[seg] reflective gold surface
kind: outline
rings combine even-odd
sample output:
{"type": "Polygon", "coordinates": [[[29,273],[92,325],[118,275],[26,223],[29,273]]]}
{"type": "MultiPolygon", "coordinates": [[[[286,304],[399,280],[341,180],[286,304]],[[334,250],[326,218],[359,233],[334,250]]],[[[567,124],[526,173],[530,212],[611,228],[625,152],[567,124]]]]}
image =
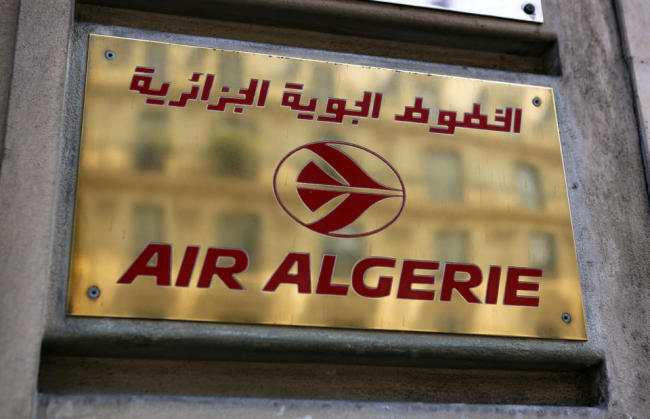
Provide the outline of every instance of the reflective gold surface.
{"type": "MultiPolygon", "coordinates": [[[[92,35],[89,47],[73,244],[68,295],[68,314],[78,315],[399,330],[586,340],[582,300],[552,90],[545,88],[284,58],[92,35]],[[332,212],[351,194],[367,194],[370,188],[317,185],[311,189],[345,192],[312,211],[298,193],[297,177],[310,161],[338,182],[347,180],[303,146],[324,141],[343,143],[334,145],[380,184],[390,188],[386,198],[369,207],[355,222],[328,234],[305,227],[332,212]],[[336,255],[332,284],[349,285],[355,263],[370,256],[394,259],[394,267],[373,267],[365,273],[367,287],[377,287],[379,275],[393,278],[389,296],[376,298],[359,295],[351,285],[346,296],[315,294],[324,255],[336,255]],[[208,288],[197,286],[208,248],[242,249],[248,256],[248,269],[234,276],[244,289],[230,289],[216,274],[208,288]],[[131,283],[117,283],[149,243],[168,243],[172,248],[170,285],[158,284],[155,276],[139,275],[131,283]],[[478,265],[484,280],[472,290],[481,303],[470,303],[456,290],[449,301],[440,301],[445,261],[478,265]],[[289,253],[309,254],[310,286],[306,293],[295,284],[283,283],[274,291],[262,290],[289,253]],[[518,291],[518,297],[539,297],[539,307],[503,304],[508,266],[542,269],[542,278],[520,278],[522,282],[539,282],[539,291],[518,291]],[[434,291],[434,300],[396,298],[404,260],[437,261],[441,268],[416,270],[414,274],[435,276],[435,284],[414,283],[412,290],[434,291]],[[282,105],[287,83],[303,84],[301,106],[317,98],[313,119],[299,119],[297,107],[282,105]],[[187,246],[200,247],[188,286],[175,286],[187,246]],[[485,304],[489,266],[502,266],[496,304],[485,304]],[[408,122],[394,119],[418,103],[431,114],[427,121],[415,122],[423,115],[413,114],[408,122]],[[347,99],[342,123],[317,120],[324,115],[336,119],[334,102],[329,99],[347,99]],[[488,121],[462,119],[476,108],[488,121]],[[210,94],[202,101],[208,75],[215,74],[210,94]],[[221,97],[235,97],[222,111],[217,109],[221,97]],[[452,134],[449,120],[443,112],[457,112],[452,134]],[[135,73],[136,67],[156,69],[154,73],[135,73]],[[96,285],[100,296],[91,299],[89,289],[96,285]],[[182,104],[182,93],[190,98],[184,107],[169,104],[182,104]],[[363,111],[366,91],[371,109],[363,111]],[[150,85],[134,75],[152,77],[150,85]],[[563,312],[571,315],[569,323],[562,320],[563,312]],[[380,109],[374,108],[381,93],[380,109]]],[[[221,258],[218,266],[232,266],[233,258],[221,258]]],[[[161,266],[160,254],[147,266],[161,266]]],[[[302,268],[295,264],[287,274],[295,274],[302,268]]]]}

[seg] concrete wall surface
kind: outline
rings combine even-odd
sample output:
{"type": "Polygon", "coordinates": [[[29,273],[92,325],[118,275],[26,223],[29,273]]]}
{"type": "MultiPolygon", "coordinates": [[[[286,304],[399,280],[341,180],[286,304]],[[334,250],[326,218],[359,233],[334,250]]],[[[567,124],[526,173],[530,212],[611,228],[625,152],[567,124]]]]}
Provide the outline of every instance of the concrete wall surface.
{"type": "Polygon", "coordinates": [[[13,66],[13,60],[17,20],[18,16],[18,0],[2,0],[0,3],[0,166],[2,159],[3,142],[5,131],[7,104],[9,97],[9,88],[13,66]]]}
{"type": "Polygon", "coordinates": [[[154,418],[167,419],[189,417],[197,419],[218,418],[312,418],[331,419],[374,418],[378,419],[399,418],[430,418],[435,419],[458,418],[477,419],[559,417],[605,418],[612,416],[606,410],[594,408],[572,408],[506,405],[477,405],[455,404],[401,403],[283,400],[215,398],[185,398],[172,400],[152,397],[119,397],[75,396],[59,397],[45,396],[39,411],[40,417],[55,418],[80,418],[84,417],[109,418],[154,418]]]}
{"type": "Polygon", "coordinates": [[[7,97],[6,130],[0,168],[0,418],[63,418],[354,417],[597,417],[644,418],[650,409],[650,343],[648,335],[650,290],[650,210],[646,171],[650,71],[645,47],[650,31],[648,6],[642,1],[545,0],[543,25],[353,0],[304,1],[296,0],[244,0],[238,8],[229,0],[173,2],[117,1],[24,0],[0,3],[0,65],[0,127],[3,119],[3,97],[7,97]],[[500,81],[548,86],[554,89],[587,324],[588,342],[507,338],[117,319],[71,318],[64,315],[83,98],[87,34],[94,33],[307,58],[500,81]]]}
{"type": "Polygon", "coordinates": [[[637,114],[642,145],[642,149],[646,170],[646,180],[650,191],[650,135],[650,50],[647,45],[650,41],[650,32],[648,28],[650,21],[650,4],[642,0],[617,0],[617,7],[623,40],[623,49],[632,77],[637,114]]]}
{"type": "MultiPolygon", "coordinates": [[[[0,305],[2,312],[0,319],[0,382],[0,416],[8,418],[30,417],[33,407],[39,361],[40,345],[44,328],[43,318],[52,253],[54,204],[57,193],[56,181],[63,117],[63,90],[65,81],[68,39],[71,19],[72,5],[67,1],[37,1],[20,2],[15,39],[15,48],[6,123],[0,178],[0,268],[0,305]]],[[[5,17],[9,24],[1,30],[11,36],[11,12],[5,17]]],[[[15,5],[3,4],[3,11],[16,11],[15,5]]]]}

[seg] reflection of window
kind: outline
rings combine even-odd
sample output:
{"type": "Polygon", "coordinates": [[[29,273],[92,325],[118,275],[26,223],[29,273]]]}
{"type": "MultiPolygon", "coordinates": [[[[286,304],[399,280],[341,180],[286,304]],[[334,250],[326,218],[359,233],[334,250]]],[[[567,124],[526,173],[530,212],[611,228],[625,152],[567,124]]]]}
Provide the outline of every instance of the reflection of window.
{"type": "Polygon", "coordinates": [[[531,267],[542,269],[545,277],[554,276],[556,272],[555,242],[552,234],[544,233],[532,233],[529,237],[529,255],[531,267]]]}
{"type": "MultiPolygon", "coordinates": [[[[218,80],[222,85],[230,88],[229,94],[233,94],[239,91],[240,88],[248,87],[242,85],[241,73],[243,72],[240,54],[236,53],[222,53],[222,54],[219,60],[219,65],[218,80]]],[[[219,90],[222,86],[218,86],[219,90]]]]}
{"type": "Polygon", "coordinates": [[[295,82],[295,78],[298,74],[299,71],[300,61],[288,60],[284,60],[286,61],[285,66],[284,76],[287,82],[295,82]]]}
{"type": "Polygon", "coordinates": [[[313,77],[312,84],[314,87],[316,97],[323,98],[333,97],[334,93],[334,84],[333,73],[329,66],[319,65],[314,68],[313,73],[313,77]]]}
{"type": "Polygon", "coordinates": [[[238,177],[249,179],[255,178],[257,167],[256,155],[254,151],[248,147],[244,140],[238,137],[220,137],[215,139],[212,148],[214,172],[219,175],[238,177]]]}
{"type": "Polygon", "coordinates": [[[164,216],[163,207],[156,205],[152,205],[143,204],[133,206],[132,215],[133,249],[134,254],[138,254],[150,243],[159,243],[164,242],[164,216]]]}
{"type": "Polygon", "coordinates": [[[167,70],[166,61],[166,49],[161,47],[162,48],[147,48],[146,53],[146,65],[155,68],[155,73],[154,77],[162,82],[167,80],[162,80],[166,75],[166,68],[167,70]]]}
{"type": "Polygon", "coordinates": [[[200,48],[194,48],[189,51],[188,56],[186,60],[189,66],[197,66],[201,64],[202,64],[204,56],[204,50],[200,48]]]}
{"type": "MultiPolygon", "coordinates": [[[[325,237],[323,244],[323,250],[324,254],[337,255],[334,272],[334,276],[340,277],[345,276],[349,277],[355,264],[364,257],[363,248],[363,238],[345,238],[325,237]]],[[[347,234],[354,234],[359,231],[351,231],[348,228],[347,234]]],[[[321,263],[321,261],[312,261],[312,263],[321,263]]]]}
{"type": "Polygon", "coordinates": [[[435,241],[436,239],[437,256],[441,262],[460,262],[468,260],[468,233],[465,231],[440,231],[436,233],[435,241]]]}
{"type": "Polygon", "coordinates": [[[168,146],[165,132],[166,116],[163,112],[153,111],[145,112],[140,116],[140,121],[138,139],[135,145],[134,162],[135,169],[140,170],[152,170],[159,171],[163,170],[168,151],[168,146]]]}
{"type": "Polygon", "coordinates": [[[146,111],[141,113],[139,120],[140,125],[139,126],[143,134],[150,132],[154,132],[159,135],[165,131],[165,126],[167,118],[165,113],[156,109],[157,110],[146,111]]]}
{"type": "MultiPolygon", "coordinates": [[[[386,96],[391,95],[396,93],[400,94],[399,74],[395,71],[385,82],[380,91],[386,96]]],[[[423,88],[430,85],[422,83],[426,86],[418,86],[418,93],[423,88]]]]}
{"type": "Polygon", "coordinates": [[[430,194],[433,199],[442,202],[460,202],[463,198],[463,181],[462,170],[459,157],[456,152],[444,151],[435,151],[427,154],[425,167],[426,173],[426,181],[428,185],[430,194]]]}
{"type": "Polygon", "coordinates": [[[537,168],[527,164],[518,164],[516,167],[516,177],[517,187],[520,198],[521,205],[527,208],[543,208],[543,193],[537,168]]]}
{"type": "Polygon", "coordinates": [[[260,265],[260,254],[259,250],[260,234],[260,216],[255,213],[225,212],[218,215],[216,227],[216,239],[220,246],[244,250],[247,254],[249,258],[249,269],[253,270],[260,265]]]}
{"type": "Polygon", "coordinates": [[[165,157],[166,157],[166,149],[156,142],[144,140],[137,143],[135,153],[135,161],[134,165],[137,170],[148,170],[159,171],[163,170],[165,157]]]}

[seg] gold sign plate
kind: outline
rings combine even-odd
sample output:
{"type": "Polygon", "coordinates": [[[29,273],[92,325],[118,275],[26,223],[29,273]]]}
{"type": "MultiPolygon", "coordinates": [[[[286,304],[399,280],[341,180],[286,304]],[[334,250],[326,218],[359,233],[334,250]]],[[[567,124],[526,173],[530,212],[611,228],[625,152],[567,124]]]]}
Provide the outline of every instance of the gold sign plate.
{"type": "Polygon", "coordinates": [[[98,316],[492,335],[586,340],[584,315],[553,94],[550,88],[493,82],[103,36],[90,35],[67,310],[73,316],[98,316]]]}

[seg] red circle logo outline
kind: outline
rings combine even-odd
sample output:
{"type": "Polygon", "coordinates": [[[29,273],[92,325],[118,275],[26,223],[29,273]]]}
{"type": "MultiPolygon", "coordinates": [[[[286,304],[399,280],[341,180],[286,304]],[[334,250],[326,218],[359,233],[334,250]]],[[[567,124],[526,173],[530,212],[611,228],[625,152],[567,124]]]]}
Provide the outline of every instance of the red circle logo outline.
{"type": "MultiPolygon", "coordinates": [[[[377,153],[365,147],[355,144],[339,141],[318,141],[311,143],[305,144],[291,151],[283,157],[276,167],[273,177],[273,189],[276,200],[281,207],[294,221],[303,226],[316,233],[334,237],[345,238],[351,238],[368,236],[384,230],[394,223],[400,216],[404,208],[406,200],[406,192],[404,184],[398,172],[387,160],[377,153]],[[365,233],[357,234],[326,233],[315,230],[305,223],[300,220],[282,203],[277,190],[277,176],[279,170],[287,159],[300,150],[319,144],[336,144],[353,147],[364,151],[374,156],[384,163],[394,173],[400,184],[402,195],[401,194],[402,204],[394,217],[381,227],[365,233]]],[[[363,212],[348,224],[340,228],[346,227],[351,224],[363,215],[363,212]]],[[[360,170],[364,170],[359,167],[360,170]]]]}

